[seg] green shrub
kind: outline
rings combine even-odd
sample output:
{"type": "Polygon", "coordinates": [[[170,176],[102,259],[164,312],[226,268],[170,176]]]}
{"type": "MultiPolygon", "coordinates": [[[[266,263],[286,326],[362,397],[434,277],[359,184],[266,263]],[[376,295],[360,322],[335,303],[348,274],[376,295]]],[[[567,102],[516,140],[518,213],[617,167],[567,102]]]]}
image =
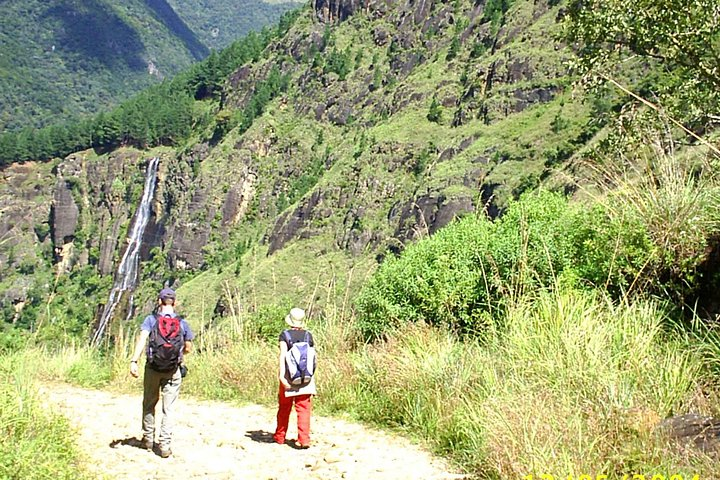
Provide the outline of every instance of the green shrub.
{"type": "MultiPolygon", "coordinates": [[[[12,327],[11,325],[6,324],[0,327],[0,354],[19,351],[26,345],[29,334],[28,332],[12,327]]],[[[14,310],[11,307],[8,315],[14,315],[14,310]]]]}
{"type": "Polygon", "coordinates": [[[433,97],[431,104],[429,108],[427,116],[426,116],[429,121],[436,123],[440,123],[442,116],[442,109],[440,105],[435,97],[433,97]]]}
{"type": "Polygon", "coordinates": [[[574,266],[580,279],[591,285],[609,290],[616,297],[624,293],[641,278],[646,267],[657,254],[646,229],[638,219],[629,215],[613,216],[604,206],[596,205],[587,211],[585,221],[576,223],[572,232],[568,232],[573,238],[577,254],[574,266]]]}
{"type": "Polygon", "coordinates": [[[248,314],[244,320],[245,335],[252,337],[256,337],[260,339],[270,341],[276,344],[279,338],[279,334],[288,327],[284,320],[289,311],[293,306],[289,300],[283,299],[274,304],[260,305],[255,313],[248,314]]]}
{"type": "Polygon", "coordinates": [[[646,134],[646,145],[628,153],[631,157],[623,160],[631,162],[631,166],[620,172],[610,172],[611,189],[603,203],[609,219],[628,219],[647,232],[647,243],[652,246],[655,254],[646,260],[639,286],[655,291],[667,291],[675,300],[682,301],[695,294],[701,283],[698,273],[698,266],[709,256],[709,240],[716,238],[720,232],[720,191],[714,167],[701,156],[691,152],[689,158],[680,158],[666,150],[672,151],[674,145],[657,138],[654,134],[646,134]]]}
{"type": "Polygon", "coordinates": [[[408,247],[401,258],[388,258],[358,296],[357,305],[361,314],[359,326],[366,336],[372,338],[380,336],[387,327],[401,324],[408,321],[423,320],[429,323],[472,328],[478,319],[476,314],[488,309],[486,305],[494,283],[490,277],[493,273],[482,268],[489,253],[489,244],[496,226],[488,220],[468,217],[441,231],[429,239],[408,247]]]}
{"type": "Polygon", "coordinates": [[[495,222],[482,218],[465,218],[441,230],[433,236],[408,247],[401,257],[386,260],[359,295],[357,305],[360,316],[359,325],[366,338],[378,338],[387,328],[410,322],[424,322],[435,325],[446,325],[459,332],[474,333],[482,331],[488,317],[503,311],[503,306],[508,300],[538,289],[552,287],[561,282],[604,287],[619,296],[645,275],[647,265],[659,255],[656,246],[651,242],[645,225],[634,217],[616,217],[600,205],[589,209],[579,204],[570,205],[562,195],[545,191],[523,195],[519,200],[510,203],[504,215],[495,222]]]}

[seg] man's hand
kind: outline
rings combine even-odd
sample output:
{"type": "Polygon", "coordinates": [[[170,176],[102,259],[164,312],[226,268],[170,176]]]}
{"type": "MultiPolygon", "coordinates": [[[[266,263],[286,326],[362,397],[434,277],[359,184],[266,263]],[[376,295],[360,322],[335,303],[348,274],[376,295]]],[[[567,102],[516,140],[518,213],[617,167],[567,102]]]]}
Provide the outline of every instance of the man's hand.
{"type": "Polygon", "coordinates": [[[139,374],[138,363],[133,361],[133,362],[130,363],[130,373],[133,377],[138,378],[139,374]]]}
{"type": "Polygon", "coordinates": [[[279,379],[281,383],[284,387],[285,389],[289,389],[292,388],[289,382],[283,377],[279,377],[279,379]]]}

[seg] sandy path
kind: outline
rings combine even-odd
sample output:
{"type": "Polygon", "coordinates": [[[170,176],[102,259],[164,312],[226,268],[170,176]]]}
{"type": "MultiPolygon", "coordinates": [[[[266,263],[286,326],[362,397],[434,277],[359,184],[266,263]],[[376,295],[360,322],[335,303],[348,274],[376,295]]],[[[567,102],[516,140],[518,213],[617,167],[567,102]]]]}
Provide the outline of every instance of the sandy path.
{"type": "MultiPolygon", "coordinates": [[[[235,407],[225,403],[194,400],[182,395],[174,407],[176,419],[173,438],[173,456],[167,459],[137,447],[140,431],[141,395],[124,395],[103,391],[82,389],[63,384],[52,384],[42,389],[49,408],[66,416],[78,431],[80,445],[98,478],[125,479],[289,479],[393,479],[434,480],[464,477],[450,473],[446,464],[404,439],[341,420],[325,418],[314,415],[312,420],[313,446],[307,450],[297,450],[288,445],[278,445],[271,442],[275,411],[261,406],[235,407]]],[[[296,438],[295,418],[293,413],[288,438],[296,438]]]]}

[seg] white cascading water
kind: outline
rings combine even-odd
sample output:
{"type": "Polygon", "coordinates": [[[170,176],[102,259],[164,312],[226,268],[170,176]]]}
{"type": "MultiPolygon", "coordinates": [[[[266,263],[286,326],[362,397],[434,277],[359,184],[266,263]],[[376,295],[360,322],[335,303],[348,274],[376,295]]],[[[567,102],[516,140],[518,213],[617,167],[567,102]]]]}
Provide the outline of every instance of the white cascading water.
{"type": "Polygon", "coordinates": [[[143,195],[137,210],[135,220],[129,235],[129,243],[122,258],[115,276],[114,284],[91,341],[93,345],[99,344],[112,317],[116,308],[125,292],[134,290],[138,279],[139,259],[140,249],[144,232],[150,216],[152,202],[155,189],[159,159],[154,157],[147,166],[143,195]]]}

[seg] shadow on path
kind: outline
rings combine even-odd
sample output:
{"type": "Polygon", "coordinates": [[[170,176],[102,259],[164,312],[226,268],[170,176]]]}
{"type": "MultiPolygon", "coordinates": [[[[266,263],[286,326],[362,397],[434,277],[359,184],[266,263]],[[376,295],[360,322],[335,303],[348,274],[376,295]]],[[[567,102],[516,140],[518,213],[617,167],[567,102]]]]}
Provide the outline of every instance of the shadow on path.
{"type": "Polygon", "coordinates": [[[116,448],[121,445],[125,446],[129,446],[153,453],[158,456],[162,456],[159,448],[156,443],[150,451],[144,446],[140,440],[134,437],[128,437],[123,439],[116,439],[109,443],[110,448],[116,448]]]}
{"type": "Polygon", "coordinates": [[[256,442],[261,443],[275,443],[272,433],[262,430],[256,430],[252,431],[247,431],[245,436],[256,442]]]}
{"type": "MultiPolygon", "coordinates": [[[[272,433],[262,430],[255,430],[253,431],[247,431],[245,436],[256,442],[261,443],[276,443],[273,437],[272,433]]],[[[299,450],[303,450],[309,448],[308,446],[303,446],[298,443],[296,439],[286,439],[284,444],[294,449],[299,450]]]]}
{"type": "Polygon", "coordinates": [[[116,439],[109,443],[110,448],[116,448],[121,445],[125,446],[129,446],[141,449],[146,450],[141,441],[134,437],[130,437],[122,439],[116,439]]]}

